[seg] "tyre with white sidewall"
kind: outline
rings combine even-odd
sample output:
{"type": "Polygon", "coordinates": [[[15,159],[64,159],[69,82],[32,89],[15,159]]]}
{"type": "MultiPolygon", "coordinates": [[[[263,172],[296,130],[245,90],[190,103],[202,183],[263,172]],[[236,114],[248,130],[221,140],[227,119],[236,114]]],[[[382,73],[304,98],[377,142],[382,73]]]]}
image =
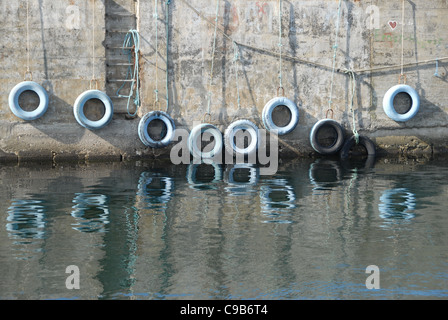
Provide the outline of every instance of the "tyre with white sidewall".
{"type": "Polygon", "coordinates": [[[412,119],[418,113],[420,105],[420,98],[418,94],[415,89],[408,85],[401,84],[394,86],[387,91],[383,99],[383,109],[387,116],[393,120],[397,122],[404,122],[412,119]],[[407,93],[410,97],[412,101],[411,108],[406,113],[402,114],[397,112],[394,106],[394,98],[400,93],[407,93]]]}
{"type": "Polygon", "coordinates": [[[277,97],[270,100],[265,106],[263,110],[262,117],[263,123],[265,127],[268,131],[277,130],[277,135],[284,135],[289,133],[294,130],[297,125],[299,121],[299,111],[297,105],[291,100],[284,97],[277,97]],[[284,106],[288,108],[291,114],[291,120],[286,126],[282,127],[277,126],[273,121],[272,116],[274,109],[280,106],[284,106]]]}
{"type": "Polygon", "coordinates": [[[29,120],[27,121],[35,120],[39,118],[44,115],[48,108],[49,100],[47,91],[43,87],[37,83],[33,81],[23,81],[18,84],[10,91],[9,98],[9,106],[11,111],[18,117],[24,120],[29,120]],[[19,98],[21,94],[26,91],[31,91],[37,94],[39,98],[39,105],[35,110],[31,111],[26,111],[21,108],[19,104],[19,98]]]}
{"type": "Polygon", "coordinates": [[[79,95],[75,102],[74,107],[74,114],[77,121],[80,125],[90,130],[96,130],[104,127],[110,123],[112,119],[113,115],[113,105],[111,100],[108,95],[101,91],[97,90],[88,90],[79,95]],[[103,104],[105,109],[105,113],[101,119],[94,121],[87,118],[84,113],[84,109],[85,105],[88,101],[94,99],[100,100],[103,104]]]}

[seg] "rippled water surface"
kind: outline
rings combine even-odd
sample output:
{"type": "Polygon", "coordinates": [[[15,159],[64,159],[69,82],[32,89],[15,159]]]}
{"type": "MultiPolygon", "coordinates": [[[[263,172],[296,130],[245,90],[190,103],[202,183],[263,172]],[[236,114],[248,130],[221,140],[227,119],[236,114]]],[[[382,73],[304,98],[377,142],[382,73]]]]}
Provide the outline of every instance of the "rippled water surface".
{"type": "Polygon", "coordinates": [[[376,161],[344,162],[327,159],[283,161],[276,175],[263,177],[257,167],[204,165],[174,166],[167,163],[122,163],[75,165],[0,165],[0,299],[444,299],[448,298],[448,165],[447,159],[426,161],[381,159],[376,161]],[[80,289],[68,290],[66,267],[76,265],[80,273],[80,289]],[[380,289],[366,289],[366,280],[370,275],[365,269],[373,264],[379,268],[380,289]]]}

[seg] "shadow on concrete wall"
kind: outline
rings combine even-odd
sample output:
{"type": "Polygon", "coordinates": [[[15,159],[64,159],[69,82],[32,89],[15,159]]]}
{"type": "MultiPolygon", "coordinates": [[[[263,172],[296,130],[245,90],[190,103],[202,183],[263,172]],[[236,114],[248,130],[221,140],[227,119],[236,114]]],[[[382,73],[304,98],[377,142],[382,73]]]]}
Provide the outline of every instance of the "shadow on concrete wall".
{"type": "MultiPolygon", "coordinates": [[[[39,8],[42,50],[43,54],[44,77],[42,85],[48,93],[49,99],[49,106],[46,113],[42,118],[28,122],[32,126],[43,133],[47,136],[61,143],[68,145],[77,143],[82,139],[82,135],[71,135],[54,129],[58,121],[53,120],[58,117],[58,114],[65,118],[65,110],[73,110],[73,105],[60,98],[55,94],[52,81],[50,78],[50,73],[48,64],[47,39],[45,31],[43,5],[43,0],[38,0],[39,8]],[[52,124],[52,126],[48,126],[47,124],[52,124]]],[[[73,118],[73,123],[77,123],[74,117],[73,118]]]]}

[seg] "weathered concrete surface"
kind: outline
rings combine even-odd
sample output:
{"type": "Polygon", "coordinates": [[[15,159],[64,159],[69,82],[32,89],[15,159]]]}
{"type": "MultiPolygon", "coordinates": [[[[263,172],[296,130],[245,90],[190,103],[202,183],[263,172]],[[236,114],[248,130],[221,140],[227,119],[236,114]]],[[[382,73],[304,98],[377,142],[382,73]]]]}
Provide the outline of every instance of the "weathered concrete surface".
{"type": "MultiPolygon", "coordinates": [[[[0,159],[99,159],[103,157],[118,159],[168,156],[170,148],[155,150],[145,147],[138,138],[137,129],[139,118],[153,109],[166,109],[165,72],[168,64],[168,110],[179,128],[192,129],[202,118],[207,109],[208,93],[212,96],[211,111],[213,123],[223,131],[234,119],[250,119],[262,129],[261,113],[266,102],[277,95],[279,68],[278,49],[278,1],[221,1],[219,27],[231,38],[239,43],[240,60],[233,64],[234,52],[232,41],[218,32],[212,86],[209,86],[214,28],[181,0],[172,0],[169,9],[169,56],[166,60],[165,1],[158,1],[158,55],[155,40],[154,1],[113,0],[95,1],[95,72],[99,85],[114,100],[115,112],[113,121],[105,128],[95,131],[86,130],[77,123],[73,115],[73,104],[79,94],[88,89],[92,73],[92,36],[93,0],[30,1],[30,14],[31,68],[33,79],[49,90],[50,108],[42,118],[28,122],[15,117],[9,109],[8,96],[11,89],[22,80],[26,69],[26,1],[1,1],[0,7],[2,39],[0,55],[3,67],[0,77],[0,159]],[[128,59],[119,50],[127,30],[138,27],[141,37],[141,90],[142,106],[136,118],[127,120],[125,100],[114,97],[126,74],[126,66],[117,66],[128,59]],[[236,68],[238,72],[241,107],[237,103],[236,68]],[[159,92],[160,105],[154,105],[156,87],[159,92]],[[156,84],[156,61],[158,67],[156,84]]],[[[356,73],[356,94],[354,101],[357,129],[376,143],[380,152],[407,154],[423,154],[446,153],[448,144],[447,60],[439,61],[439,78],[435,76],[435,62],[406,67],[407,83],[417,90],[421,98],[421,108],[416,117],[405,123],[397,123],[387,117],[382,108],[382,100],[387,90],[397,83],[400,67],[370,72],[363,69],[401,65],[401,2],[343,0],[336,66],[338,70],[354,69],[356,73]]],[[[284,0],[282,13],[283,83],[286,96],[296,102],[300,110],[300,121],[295,131],[283,137],[281,156],[315,154],[309,143],[309,132],[316,121],[325,117],[328,107],[338,0],[297,1],[284,0]],[[303,62],[298,59],[317,63],[325,67],[303,62]]],[[[447,20],[448,6],[445,0],[425,1],[405,1],[404,63],[414,63],[448,56],[447,20]]],[[[332,103],[335,118],[347,129],[347,135],[351,135],[352,123],[350,108],[350,78],[345,72],[335,72],[332,103]]],[[[215,2],[207,0],[187,1],[212,23],[215,17],[215,2]]]]}

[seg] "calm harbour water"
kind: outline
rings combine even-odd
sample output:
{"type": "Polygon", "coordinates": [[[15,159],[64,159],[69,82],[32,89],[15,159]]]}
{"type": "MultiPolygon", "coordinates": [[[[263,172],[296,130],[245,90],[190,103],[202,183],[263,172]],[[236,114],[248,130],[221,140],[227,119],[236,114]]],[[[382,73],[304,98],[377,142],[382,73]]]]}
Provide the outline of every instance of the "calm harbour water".
{"type": "Polygon", "coordinates": [[[205,165],[173,166],[166,163],[119,163],[76,165],[0,165],[0,299],[339,299],[448,299],[448,162],[444,159],[427,161],[382,159],[370,162],[344,162],[328,159],[302,159],[282,162],[275,176],[261,176],[256,168],[205,165]],[[380,271],[380,289],[367,290],[366,285],[366,267],[376,264],[380,271]],[[80,290],[66,289],[66,268],[72,264],[80,269],[80,290]]]}

